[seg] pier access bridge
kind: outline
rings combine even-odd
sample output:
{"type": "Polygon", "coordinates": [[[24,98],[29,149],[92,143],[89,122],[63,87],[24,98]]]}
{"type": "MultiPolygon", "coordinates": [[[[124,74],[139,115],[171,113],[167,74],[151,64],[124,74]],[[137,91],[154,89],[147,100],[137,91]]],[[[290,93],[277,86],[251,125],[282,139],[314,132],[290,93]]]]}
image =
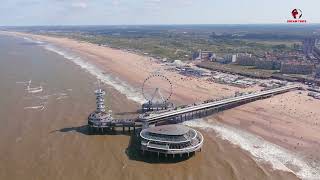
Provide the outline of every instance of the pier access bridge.
{"type": "Polygon", "coordinates": [[[264,91],[254,93],[230,98],[212,102],[195,105],[191,105],[185,108],[165,111],[156,113],[148,114],[150,113],[140,114],[139,118],[129,119],[113,119],[110,113],[106,113],[103,98],[104,92],[100,89],[96,91],[97,99],[97,110],[90,114],[88,120],[89,130],[93,130],[95,132],[101,132],[103,133],[109,130],[115,130],[116,127],[121,128],[124,132],[126,127],[130,131],[132,128],[134,132],[137,127],[141,127],[143,128],[153,124],[158,124],[164,122],[175,123],[179,123],[188,120],[202,117],[227,109],[251,102],[261,99],[264,99],[275,95],[284,93],[293,90],[301,88],[297,85],[289,85],[282,87],[264,91]]]}
{"type": "Polygon", "coordinates": [[[161,113],[155,114],[150,114],[140,119],[139,119],[142,123],[151,124],[155,124],[162,121],[168,121],[173,120],[171,121],[181,122],[190,119],[197,118],[211,114],[215,112],[219,111],[251,102],[256,100],[263,99],[279,94],[287,92],[291,90],[297,89],[301,86],[295,85],[289,85],[282,87],[273,89],[259,92],[230,98],[218,101],[200,104],[200,105],[191,106],[181,109],[173,110],[161,113]]]}

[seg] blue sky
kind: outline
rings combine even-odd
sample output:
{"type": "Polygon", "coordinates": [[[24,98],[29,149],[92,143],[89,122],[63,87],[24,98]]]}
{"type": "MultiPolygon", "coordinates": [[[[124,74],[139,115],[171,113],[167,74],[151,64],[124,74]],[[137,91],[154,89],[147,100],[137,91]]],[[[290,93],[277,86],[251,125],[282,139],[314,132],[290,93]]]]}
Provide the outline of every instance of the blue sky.
{"type": "Polygon", "coordinates": [[[320,23],[320,15],[319,10],[320,4],[320,0],[1,0],[0,5],[0,26],[31,25],[117,25],[140,24],[234,24],[279,23],[286,23],[286,19],[291,19],[290,11],[294,8],[302,9],[303,15],[302,19],[306,19],[308,23],[320,23]]]}

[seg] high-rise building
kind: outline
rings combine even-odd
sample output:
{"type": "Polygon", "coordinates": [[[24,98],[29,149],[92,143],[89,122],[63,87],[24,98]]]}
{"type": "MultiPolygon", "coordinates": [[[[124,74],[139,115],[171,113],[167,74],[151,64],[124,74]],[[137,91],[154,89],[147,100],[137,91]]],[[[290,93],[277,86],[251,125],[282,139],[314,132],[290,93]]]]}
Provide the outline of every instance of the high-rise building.
{"type": "Polygon", "coordinates": [[[232,61],[233,63],[237,61],[237,56],[236,55],[232,55],[232,61]]]}
{"type": "Polygon", "coordinates": [[[256,61],[256,67],[259,69],[276,70],[277,70],[281,68],[281,62],[279,60],[269,59],[260,59],[256,61]]]}
{"type": "Polygon", "coordinates": [[[305,40],[304,38],[303,45],[303,52],[307,57],[307,55],[312,53],[313,51],[313,49],[315,45],[316,39],[314,38],[306,38],[305,40]]]}
{"type": "Polygon", "coordinates": [[[223,64],[227,64],[232,62],[232,60],[233,56],[230,54],[228,54],[223,57],[224,58],[217,59],[218,62],[223,64]]]}
{"type": "Polygon", "coordinates": [[[315,76],[318,78],[320,78],[320,66],[319,64],[316,68],[315,72],[315,76]]]}
{"type": "Polygon", "coordinates": [[[296,62],[285,62],[281,63],[281,73],[288,74],[312,74],[314,69],[314,64],[310,63],[302,62],[298,62],[294,61],[296,62]]]}
{"type": "Polygon", "coordinates": [[[204,51],[200,49],[198,52],[194,52],[192,56],[192,59],[195,60],[212,60],[212,58],[215,58],[215,54],[211,51],[204,51]]]}
{"type": "Polygon", "coordinates": [[[255,65],[257,58],[254,57],[250,54],[238,54],[237,57],[237,64],[245,66],[255,66],[255,65]]]}

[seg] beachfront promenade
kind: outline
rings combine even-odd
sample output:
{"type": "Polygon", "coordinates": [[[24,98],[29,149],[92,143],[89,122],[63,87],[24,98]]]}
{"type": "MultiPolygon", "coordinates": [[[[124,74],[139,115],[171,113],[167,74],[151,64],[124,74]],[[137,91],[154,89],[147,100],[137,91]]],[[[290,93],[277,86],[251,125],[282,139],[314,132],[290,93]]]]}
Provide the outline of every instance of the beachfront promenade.
{"type": "Polygon", "coordinates": [[[179,123],[187,120],[204,117],[214,113],[235,107],[244,104],[258,100],[263,99],[287,92],[292,90],[299,89],[300,86],[296,85],[289,85],[287,86],[281,87],[269,90],[244,95],[221,100],[197,105],[191,105],[185,108],[172,110],[169,110],[165,112],[161,112],[150,114],[141,114],[140,118],[134,119],[112,119],[105,121],[98,121],[94,123],[89,122],[90,127],[98,128],[98,130],[102,132],[106,129],[110,129],[114,130],[115,127],[121,127],[124,132],[126,127],[129,130],[135,130],[136,127],[142,127],[143,124],[148,125],[154,124],[166,121],[166,122],[170,121],[173,123],[179,123]]]}

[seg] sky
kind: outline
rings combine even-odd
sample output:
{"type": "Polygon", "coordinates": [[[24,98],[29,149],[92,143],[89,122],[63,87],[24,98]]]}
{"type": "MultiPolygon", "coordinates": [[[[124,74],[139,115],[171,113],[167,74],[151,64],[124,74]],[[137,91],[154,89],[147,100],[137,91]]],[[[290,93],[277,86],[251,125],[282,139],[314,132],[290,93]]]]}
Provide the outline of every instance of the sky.
{"type": "Polygon", "coordinates": [[[309,23],[320,23],[320,15],[319,10],[320,4],[320,0],[0,0],[0,26],[22,26],[45,25],[137,25],[160,24],[255,24],[286,23],[287,19],[292,19],[291,13],[292,9],[296,8],[301,9],[303,15],[301,19],[305,19],[309,23]]]}

